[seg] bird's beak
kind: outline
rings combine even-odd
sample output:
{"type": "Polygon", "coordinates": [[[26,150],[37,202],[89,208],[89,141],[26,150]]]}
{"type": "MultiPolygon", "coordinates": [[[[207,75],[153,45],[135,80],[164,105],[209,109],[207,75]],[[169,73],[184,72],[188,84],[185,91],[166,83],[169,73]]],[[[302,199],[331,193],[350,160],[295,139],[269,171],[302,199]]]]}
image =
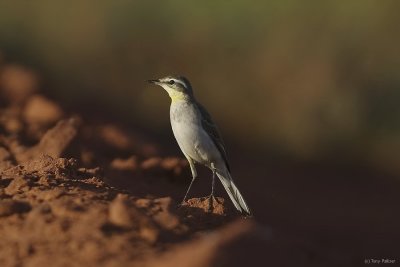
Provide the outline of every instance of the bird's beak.
{"type": "Polygon", "coordinates": [[[149,83],[158,84],[160,83],[160,80],[156,79],[151,79],[153,80],[148,80],[149,83]]]}

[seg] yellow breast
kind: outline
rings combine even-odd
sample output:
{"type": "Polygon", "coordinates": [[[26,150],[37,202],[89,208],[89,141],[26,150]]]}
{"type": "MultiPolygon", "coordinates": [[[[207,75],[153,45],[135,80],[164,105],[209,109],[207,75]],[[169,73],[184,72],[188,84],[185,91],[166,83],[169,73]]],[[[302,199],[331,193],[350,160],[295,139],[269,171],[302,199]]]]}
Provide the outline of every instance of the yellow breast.
{"type": "Polygon", "coordinates": [[[169,94],[169,95],[172,101],[172,102],[181,101],[185,99],[185,94],[181,92],[174,91],[169,94]]]}

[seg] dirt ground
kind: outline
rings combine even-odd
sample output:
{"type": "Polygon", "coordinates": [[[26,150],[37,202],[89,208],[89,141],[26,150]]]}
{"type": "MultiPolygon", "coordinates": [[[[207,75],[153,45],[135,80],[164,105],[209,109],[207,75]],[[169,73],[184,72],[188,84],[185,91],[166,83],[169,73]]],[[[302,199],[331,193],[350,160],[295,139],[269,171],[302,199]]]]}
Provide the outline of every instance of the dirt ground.
{"type": "Polygon", "coordinates": [[[248,197],[256,214],[255,218],[243,218],[236,213],[228,199],[220,197],[214,203],[213,211],[208,210],[208,198],[191,198],[182,207],[178,205],[191,176],[186,162],[182,157],[162,156],[166,154],[161,145],[128,127],[107,121],[93,120],[83,114],[75,114],[39,92],[38,77],[33,72],[17,65],[2,65],[0,72],[1,107],[0,123],[0,266],[214,266],[362,266],[367,258],[386,258],[396,260],[395,242],[399,240],[398,216],[392,212],[399,202],[398,185],[370,180],[364,183],[362,191],[353,190],[358,184],[348,185],[346,191],[335,191],[346,178],[330,184],[320,184],[316,178],[323,170],[294,167],[289,170],[275,165],[266,175],[272,177],[281,176],[280,182],[272,180],[257,185],[253,197],[248,197]],[[263,194],[266,202],[255,202],[263,194]],[[330,202],[314,200],[332,197],[330,202]],[[341,199],[334,198],[339,192],[341,199]]]}

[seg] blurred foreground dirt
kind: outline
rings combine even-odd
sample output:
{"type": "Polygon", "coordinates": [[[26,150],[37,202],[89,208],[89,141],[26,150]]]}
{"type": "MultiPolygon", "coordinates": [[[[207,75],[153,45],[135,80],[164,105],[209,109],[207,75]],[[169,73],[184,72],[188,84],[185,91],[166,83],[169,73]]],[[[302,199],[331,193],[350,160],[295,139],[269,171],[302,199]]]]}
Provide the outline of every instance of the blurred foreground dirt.
{"type": "MultiPolygon", "coordinates": [[[[313,239],[276,229],[254,219],[242,219],[231,207],[229,200],[218,199],[212,212],[208,211],[208,200],[204,198],[193,198],[179,208],[176,200],[183,195],[185,186],[190,182],[190,173],[186,162],[183,158],[165,157],[161,147],[142,135],[115,123],[87,118],[82,114],[75,114],[40,93],[37,76],[29,70],[17,65],[4,65],[0,71],[1,110],[0,115],[0,266],[180,266],[341,266],[349,264],[347,254],[336,254],[317,243],[313,239]]],[[[265,209],[264,203],[258,203],[258,211],[265,209]]]]}

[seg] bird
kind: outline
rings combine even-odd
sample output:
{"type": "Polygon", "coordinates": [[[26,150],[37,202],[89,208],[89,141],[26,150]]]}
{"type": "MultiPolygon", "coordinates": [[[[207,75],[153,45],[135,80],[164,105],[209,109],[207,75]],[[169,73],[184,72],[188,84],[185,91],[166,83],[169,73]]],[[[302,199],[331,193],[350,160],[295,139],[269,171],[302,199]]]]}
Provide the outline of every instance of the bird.
{"type": "Polygon", "coordinates": [[[228,194],[236,209],[244,216],[251,216],[252,214],[245,200],[231,177],[231,170],[228,161],[224,143],[218,130],[210,115],[207,111],[195,98],[192,87],[188,79],[182,76],[167,76],[159,79],[148,80],[148,82],[162,87],[168,94],[171,99],[170,112],[170,120],[173,133],[180,148],[187,160],[191,169],[192,179],[187,190],[182,202],[182,205],[186,200],[193,183],[197,177],[196,164],[204,165],[212,171],[212,185],[210,197],[210,207],[214,197],[215,177],[217,176],[228,194]]]}

